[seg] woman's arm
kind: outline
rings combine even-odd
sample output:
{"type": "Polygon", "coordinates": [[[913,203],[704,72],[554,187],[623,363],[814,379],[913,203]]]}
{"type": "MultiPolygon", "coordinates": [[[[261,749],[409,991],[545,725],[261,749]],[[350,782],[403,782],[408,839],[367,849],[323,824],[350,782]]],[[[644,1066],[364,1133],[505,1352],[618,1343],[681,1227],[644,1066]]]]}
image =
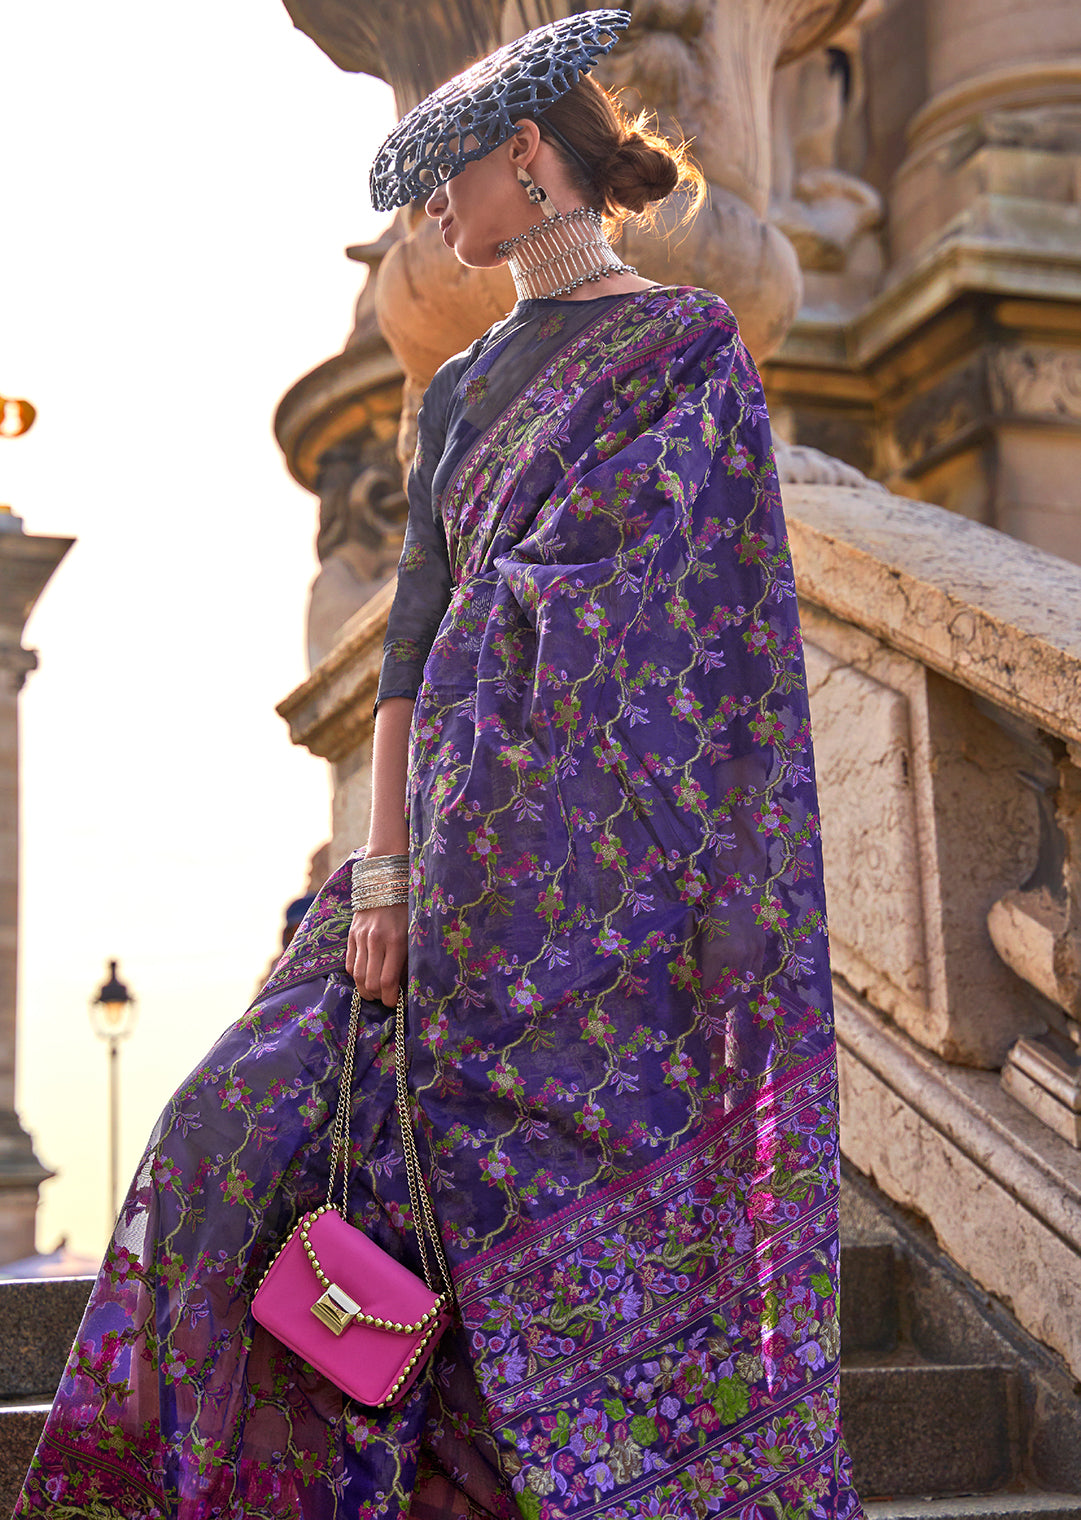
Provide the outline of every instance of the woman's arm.
{"type": "MultiPolygon", "coordinates": [[[[414,703],[413,698],[393,697],[380,702],[376,718],[373,744],[371,820],[367,848],[368,857],[408,853],[409,839],[405,807],[409,733],[414,703]]],[[[408,919],[408,907],[404,905],[369,909],[354,914],[348,938],[346,968],[364,997],[394,1006],[406,960],[408,919]]]]}

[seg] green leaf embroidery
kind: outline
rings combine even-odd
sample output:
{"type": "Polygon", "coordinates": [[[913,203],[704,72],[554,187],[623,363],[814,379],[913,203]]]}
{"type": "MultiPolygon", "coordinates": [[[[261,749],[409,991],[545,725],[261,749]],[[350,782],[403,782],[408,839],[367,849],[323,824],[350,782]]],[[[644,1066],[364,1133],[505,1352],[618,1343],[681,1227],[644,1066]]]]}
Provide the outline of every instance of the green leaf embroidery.
{"type": "Polygon", "coordinates": [[[539,1520],[541,1505],[540,1497],[527,1488],[515,1495],[517,1507],[526,1520],[539,1520]]]}
{"type": "Polygon", "coordinates": [[[746,1384],[739,1377],[729,1377],[720,1380],[717,1384],[712,1404],[715,1411],[724,1423],[731,1423],[745,1415],[749,1408],[749,1392],[746,1384]]]}
{"type": "Polygon", "coordinates": [[[630,1423],[630,1433],[633,1440],[643,1447],[648,1446],[657,1441],[659,1434],[658,1428],[654,1420],[648,1416],[640,1415],[634,1417],[630,1423]]]}

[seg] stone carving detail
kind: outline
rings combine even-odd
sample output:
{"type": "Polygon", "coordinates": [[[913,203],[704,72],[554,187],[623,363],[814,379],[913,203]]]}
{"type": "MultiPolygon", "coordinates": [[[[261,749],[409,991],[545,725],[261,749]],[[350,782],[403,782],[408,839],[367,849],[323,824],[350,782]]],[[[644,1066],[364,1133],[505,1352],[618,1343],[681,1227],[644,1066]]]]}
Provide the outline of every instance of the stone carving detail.
{"type": "Polygon", "coordinates": [[[1052,781],[1044,785],[1045,806],[1041,810],[1041,849],[1036,871],[1025,885],[996,901],[988,916],[988,928],[997,952],[1016,974],[1038,990],[1066,1018],[1052,1019],[1044,1035],[1020,1039],[1010,1052],[1002,1076],[1004,1088],[1077,1148],[1081,1148],[1081,767],[1081,746],[1057,746],[1057,788],[1052,781]]]}
{"type": "Polygon", "coordinates": [[[363,434],[328,451],[322,458],[319,477],[320,517],[317,546],[321,567],[311,588],[308,613],[308,649],[310,666],[316,666],[332,649],[345,622],[362,607],[392,573],[400,555],[406,511],[406,499],[393,438],[380,443],[363,434]]]}
{"type": "Polygon", "coordinates": [[[1081,422],[1081,352],[1044,346],[987,346],[909,403],[894,421],[891,441],[894,467],[902,471],[926,461],[941,449],[953,445],[961,434],[993,419],[1022,418],[1029,421],[1081,422]]]}
{"type": "Polygon", "coordinates": [[[988,355],[988,378],[991,403],[996,414],[1019,414],[1027,417],[1046,416],[1081,422],[1081,352],[1047,347],[997,348],[988,355]]]}
{"type": "Polygon", "coordinates": [[[988,414],[989,402],[985,356],[979,353],[968,362],[954,369],[928,391],[912,400],[895,419],[890,442],[894,456],[891,462],[900,471],[925,460],[940,448],[953,442],[959,434],[988,414]]]}
{"type": "Polygon", "coordinates": [[[881,0],[872,0],[831,44],[778,71],[774,81],[772,103],[773,152],[772,219],[795,246],[806,280],[805,305],[838,318],[850,317],[876,290],[884,269],[881,230],[885,208],[880,194],[842,162],[842,138],[863,109],[865,90],[859,39],[860,28],[881,10],[881,0]]]}
{"type": "Polygon", "coordinates": [[[782,484],[839,486],[866,490],[885,491],[885,487],[869,478],[856,468],[835,457],[807,445],[789,444],[779,439],[774,443],[779,479],[782,484]]]}

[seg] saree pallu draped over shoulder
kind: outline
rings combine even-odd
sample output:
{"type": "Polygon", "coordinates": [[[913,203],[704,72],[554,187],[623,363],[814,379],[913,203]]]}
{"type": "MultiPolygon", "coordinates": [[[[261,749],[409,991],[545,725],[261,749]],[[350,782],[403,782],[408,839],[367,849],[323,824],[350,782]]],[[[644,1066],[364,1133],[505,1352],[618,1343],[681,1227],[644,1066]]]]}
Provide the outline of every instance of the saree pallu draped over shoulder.
{"type": "MultiPolygon", "coordinates": [[[[528,302],[435,381],[425,405],[383,695],[416,691],[409,790],[412,865],[409,967],[411,1075],[423,1152],[457,1292],[460,1322],[400,1411],[359,1411],[252,1325],[247,1302],[273,1245],[325,1184],[327,1118],[349,1006],[341,962],[349,916],[344,873],[331,880],[261,999],[173,1100],[133,1186],[18,1513],[133,1515],[608,1520],[859,1516],[839,1427],[836,1073],[816,801],[796,602],[761,386],[725,305],[703,291],[656,289],[588,303],[528,302]],[[99,1510],[72,1508],[82,1460],[99,1510]],[[443,598],[410,624],[410,588],[443,598]]],[[[352,1132],[358,1223],[408,1257],[408,1200],[393,1109],[390,1013],[365,1005],[352,1132]]]]}

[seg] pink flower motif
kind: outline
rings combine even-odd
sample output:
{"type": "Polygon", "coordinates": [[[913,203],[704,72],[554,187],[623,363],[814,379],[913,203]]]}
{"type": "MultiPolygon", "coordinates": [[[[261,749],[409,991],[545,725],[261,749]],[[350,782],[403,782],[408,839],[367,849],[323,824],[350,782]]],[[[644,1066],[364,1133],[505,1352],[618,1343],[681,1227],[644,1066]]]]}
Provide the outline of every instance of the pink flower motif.
{"type": "Polygon", "coordinates": [[[580,1109],[573,1114],[577,1122],[577,1132],[582,1135],[604,1137],[610,1128],[610,1123],[606,1115],[604,1108],[587,1100],[580,1109]]]}
{"type": "Polygon", "coordinates": [[[511,987],[510,998],[512,1005],[518,1012],[528,1015],[538,1012],[542,1004],[542,998],[535,984],[523,977],[519,977],[518,981],[511,987]]]}
{"type": "Polygon", "coordinates": [[[476,859],[482,861],[492,859],[500,853],[498,839],[498,835],[486,824],[480,824],[477,829],[469,832],[469,853],[476,859]]]}
{"type": "Polygon", "coordinates": [[[575,609],[575,616],[581,628],[586,632],[598,635],[609,627],[609,622],[603,611],[597,603],[591,601],[584,607],[575,609]]]}
{"type": "Polygon", "coordinates": [[[772,801],[764,805],[762,809],[754,814],[755,820],[763,831],[770,833],[784,833],[788,832],[786,816],[777,802],[772,801]]]}
{"type": "Polygon", "coordinates": [[[512,1177],[517,1175],[517,1169],[512,1165],[509,1157],[504,1151],[494,1148],[480,1163],[481,1174],[490,1185],[496,1186],[512,1177]]]}

